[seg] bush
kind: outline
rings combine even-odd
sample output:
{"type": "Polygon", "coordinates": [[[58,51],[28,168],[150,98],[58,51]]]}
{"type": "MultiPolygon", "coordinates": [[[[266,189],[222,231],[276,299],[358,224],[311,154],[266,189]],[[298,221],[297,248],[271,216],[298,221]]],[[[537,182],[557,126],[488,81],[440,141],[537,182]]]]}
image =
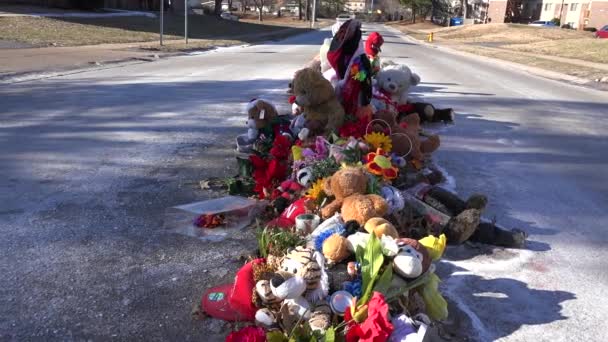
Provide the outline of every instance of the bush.
{"type": "Polygon", "coordinates": [[[554,18],[551,20],[556,26],[560,26],[560,19],[558,18],[554,18]]]}
{"type": "Polygon", "coordinates": [[[587,27],[582,30],[586,31],[591,32],[595,32],[598,30],[594,27],[587,27]]]}

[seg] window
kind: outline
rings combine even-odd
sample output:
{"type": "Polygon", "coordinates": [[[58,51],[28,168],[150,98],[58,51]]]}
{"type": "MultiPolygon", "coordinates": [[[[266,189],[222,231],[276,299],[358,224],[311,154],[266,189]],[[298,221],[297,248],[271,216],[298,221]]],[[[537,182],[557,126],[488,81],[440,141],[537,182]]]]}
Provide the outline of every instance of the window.
{"type": "Polygon", "coordinates": [[[572,11],[576,11],[578,6],[578,3],[574,3],[572,4],[571,5],[570,10],[572,11]]]}
{"type": "Polygon", "coordinates": [[[545,4],[544,10],[547,11],[551,10],[552,6],[552,4],[550,3],[546,3],[548,4],[545,4]]]}

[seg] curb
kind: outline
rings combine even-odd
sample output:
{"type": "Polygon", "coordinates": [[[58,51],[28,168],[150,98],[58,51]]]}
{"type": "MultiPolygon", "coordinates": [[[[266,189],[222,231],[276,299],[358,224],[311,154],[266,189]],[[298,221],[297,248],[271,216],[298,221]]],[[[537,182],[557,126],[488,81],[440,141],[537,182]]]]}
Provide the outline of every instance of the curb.
{"type": "Polygon", "coordinates": [[[435,45],[422,41],[416,39],[411,37],[405,33],[393,28],[389,28],[392,32],[400,34],[402,39],[415,44],[439,50],[450,54],[462,56],[487,62],[502,68],[507,69],[513,72],[518,72],[524,74],[530,74],[554,81],[557,81],[598,91],[608,91],[608,87],[591,80],[543,69],[522,64],[485,56],[482,56],[467,52],[456,50],[448,47],[435,45]]]}

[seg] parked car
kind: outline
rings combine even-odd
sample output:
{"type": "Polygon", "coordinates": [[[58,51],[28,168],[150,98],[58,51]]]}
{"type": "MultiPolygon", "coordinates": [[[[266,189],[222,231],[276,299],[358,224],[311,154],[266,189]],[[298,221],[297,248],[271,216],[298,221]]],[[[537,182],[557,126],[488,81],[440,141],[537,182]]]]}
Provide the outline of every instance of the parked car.
{"type": "Polygon", "coordinates": [[[463,18],[459,17],[452,17],[454,18],[450,18],[450,26],[456,26],[463,25],[463,18]]]}
{"type": "Polygon", "coordinates": [[[220,14],[220,18],[227,20],[236,21],[240,20],[239,19],[239,17],[229,12],[223,12],[220,14]]]}
{"type": "Polygon", "coordinates": [[[344,13],[337,16],[336,21],[336,22],[340,24],[340,25],[347,21],[351,19],[355,19],[355,15],[353,14],[348,14],[344,13]]]}
{"type": "Polygon", "coordinates": [[[536,20],[538,21],[534,21],[528,24],[529,26],[546,27],[557,27],[557,25],[552,21],[546,21],[536,20]]]}
{"type": "Polygon", "coordinates": [[[608,25],[605,26],[599,30],[595,32],[595,37],[598,38],[608,39],[608,25]]]}

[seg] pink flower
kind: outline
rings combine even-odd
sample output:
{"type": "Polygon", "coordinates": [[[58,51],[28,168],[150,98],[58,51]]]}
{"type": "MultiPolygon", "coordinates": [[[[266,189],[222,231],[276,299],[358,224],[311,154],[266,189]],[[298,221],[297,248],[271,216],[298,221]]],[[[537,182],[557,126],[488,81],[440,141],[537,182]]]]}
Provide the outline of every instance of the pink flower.
{"type": "Polygon", "coordinates": [[[266,334],[263,328],[259,327],[251,326],[247,326],[236,332],[232,332],[231,334],[226,337],[226,342],[267,342],[266,334]]]}

